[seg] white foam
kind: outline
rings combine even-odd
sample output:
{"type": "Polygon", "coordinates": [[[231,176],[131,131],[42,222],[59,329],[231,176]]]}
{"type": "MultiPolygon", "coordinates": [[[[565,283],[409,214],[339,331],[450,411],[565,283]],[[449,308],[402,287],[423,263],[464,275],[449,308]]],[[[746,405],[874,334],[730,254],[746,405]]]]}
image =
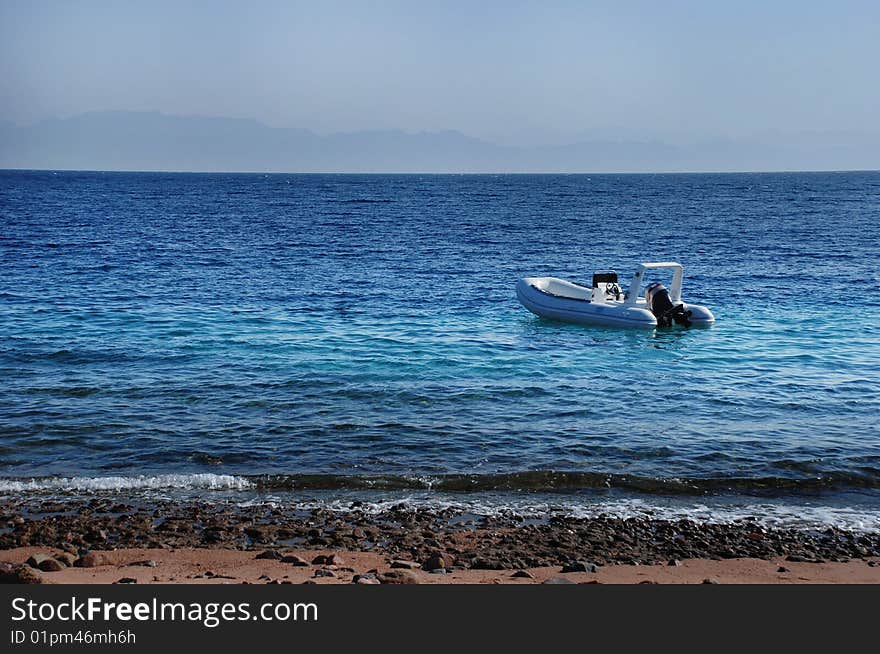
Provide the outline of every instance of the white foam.
{"type": "Polygon", "coordinates": [[[252,483],[243,477],[205,473],[206,474],[166,474],[150,476],[145,475],[131,476],[38,478],[27,480],[0,479],[0,494],[7,494],[24,492],[70,491],[89,492],[149,489],[147,490],[178,489],[242,490],[252,488],[252,483]]]}
{"type": "Polygon", "coordinates": [[[80,493],[131,491],[151,496],[187,497],[186,491],[221,491],[217,499],[224,501],[236,498],[235,491],[251,491],[237,497],[239,506],[271,505],[348,512],[354,508],[366,514],[378,514],[400,505],[410,509],[438,511],[450,509],[458,513],[488,516],[515,516],[544,519],[554,516],[578,518],[591,518],[603,514],[620,518],[651,518],[665,520],[691,519],[698,522],[727,523],[750,519],[769,527],[820,529],[830,527],[866,532],[880,532],[880,508],[877,504],[791,497],[764,501],[738,496],[706,498],[565,497],[561,496],[507,493],[489,493],[471,497],[455,493],[375,491],[297,492],[293,491],[265,492],[245,477],[205,473],[94,477],[0,479],[0,495],[23,493],[45,494],[69,492],[80,493]],[[232,491],[233,496],[221,492],[232,491]]]}
{"type": "MultiPolygon", "coordinates": [[[[743,500],[708,502],[665,501],[659,498],[643,499],[631,498],[571,501],[546,501],[508,497],[498,498],[468,499],[411,495],[391,497],[359,503],[356,509],[368,515],[379,514],[401,504],[405,509],[440,511],[450,509],[457,512],[492,517],[515,516],[544,519],[551,517],[594,518],[602,514],[617,518],[650,518],[671,521],[686,519],[698,522],[723,524],[747,520],[752,520],[766,527],[812,529],[838,528],[861,532],[880,532],[880,509],[854,506],[835,506],[794,501],[758,502],[743,500]]],[[[333,499],[293,500],[279,496],[264,496],[239,503],[243,506],[251,506],[262,503],[278,506],[292,504],[301,510],[319,508],[336,512],[352,511],[351,499],[333,499]]]]}

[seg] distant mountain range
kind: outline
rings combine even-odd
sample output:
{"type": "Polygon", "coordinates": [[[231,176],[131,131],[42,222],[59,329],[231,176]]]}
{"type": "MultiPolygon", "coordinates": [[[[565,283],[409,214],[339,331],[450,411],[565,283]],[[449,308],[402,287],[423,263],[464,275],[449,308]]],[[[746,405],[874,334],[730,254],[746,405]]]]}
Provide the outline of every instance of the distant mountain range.
{"type": "Polygon", "coordinates": [[[453,131],[409,133],[401,131],[369,131],[320,135],[305,129],[273,128],[252,120],[168,115],[156,112],[93,112],[66,119],[54,119],[23,127],[0,122],[0,168],[157,171],[304,172],[625,172],[801,170],[880,170],[880,135],[832,133],[771,135],[758,140],[715,140],[686,145],[674,145],[654,140],[584,140],[566,145],[519,147],[498,145],[453,131]]]}

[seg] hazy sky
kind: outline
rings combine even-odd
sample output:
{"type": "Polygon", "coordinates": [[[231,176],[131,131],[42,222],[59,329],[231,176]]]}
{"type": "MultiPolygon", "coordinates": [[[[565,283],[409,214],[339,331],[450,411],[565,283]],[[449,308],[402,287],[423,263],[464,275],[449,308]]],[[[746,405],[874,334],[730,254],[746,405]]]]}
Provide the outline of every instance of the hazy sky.
{"type": "Polygon", "coordinates": [[[518,143],[564,140],[582,134],[603,134],[613,128],[629,134],[668,137],[738,136],[768,130],[877,130],[880,109],[880,2],[747,1],[479,2],[302,2],[293,1],[171,2],[0,0],[0,118],[21,124],[97,110],[158,110],[166,113],[255,118],[271,125],[308,128],[320,132],[399,128],[411,131],[451,129],[501,142],[518,143]]]}

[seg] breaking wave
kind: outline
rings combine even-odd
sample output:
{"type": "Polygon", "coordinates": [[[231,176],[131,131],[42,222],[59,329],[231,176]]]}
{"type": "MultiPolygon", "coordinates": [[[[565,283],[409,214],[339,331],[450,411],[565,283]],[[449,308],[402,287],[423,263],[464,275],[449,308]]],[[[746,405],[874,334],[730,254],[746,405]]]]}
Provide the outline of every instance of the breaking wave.
{"type": "Polygon", "coordinates": [[[204,474],[163,474],[150,476],[143,475],[131,476],[37,478],[27,479],[0,479],[0,494],[19,493],[38,493],[63,491],[84,492],[136,490],[189,489],[227,490],[244,490],[252,487],[251,482],[242,477],[230,475],[204,474]]]}
{"type": "Polygon", "coordinates": [[[614,517],[726,523],[746,519],[777,527],[822,528],[829,526],[867,532],[880,531],[880,503],[871,486],[856,484],[843,492],[822,493],[822,489],[845,480],[781,480],[688,479],[661,480],[612,475],[549,471],[491,475],[385,476],[353,475],[278,475],[168,474],[127,476],[0,478],[0,498],[29,500],[115,496],[119,499],[148,503],[154,499],[230,503],[243,507],[264,505],[285,506],[289,511],[322,510],[379,514],[397,509],[449,512],[460,515],[501,516],[543,520],[556,516],[590,518],[606,514],[614,517]]]}
{"type": "Polygon", "coordinates": [[[821,476],[755,477],[661,478],[591,472],[569,472],[548,470],[491,474],[389,475],[302,474],[229,475],[215,474],[167,474],[134,476],[13,478],[0,479],[0,493],[39,493],[49,491],[120,491],[144,489],[186,489],[274,491],[355,490],[396,491],[428,491],[462,493],[499,492],[569,492],[613,489],[649,495],[700,495],[729,492],[770,494],[879,489],[880,485],[880,472],[866,469],[861,473],[833,473],[821,476]]]}

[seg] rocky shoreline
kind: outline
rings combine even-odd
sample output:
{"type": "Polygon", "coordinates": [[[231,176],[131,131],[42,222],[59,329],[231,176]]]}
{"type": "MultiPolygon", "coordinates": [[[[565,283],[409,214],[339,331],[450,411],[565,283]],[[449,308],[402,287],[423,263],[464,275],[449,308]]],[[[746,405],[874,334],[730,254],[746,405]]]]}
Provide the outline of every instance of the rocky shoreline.
{"type": "Polygon", "coordinates": [[[198,548],[253,551],[268,557],[284,556],[285,551],[359,551],[418,562],[425,569],[436,568],[466,570],[516,570],[549,566],[672,565],[687,559],[783,559],[793,562],[843,562],[880,556],[880,532],[863,533],[829,528],[819,531],[765,528],[755,518],[720,524],[682,520],[670,521],[647,518],[625,518],[603,515],[593,518],[550,517],[546,519],[526,519],[516,515],[488,516],[467,515],[452,509],[430,511],[397,504],[380,513],[368,512],[356,501],[345,510],[305,509],[294,504],[245,506],[180,500],[133,504],[110,498],[51,500],[6,498],[0,502],[0,550],[28,547],[56,548],[80,558],[92,550],[198,548]]]}

